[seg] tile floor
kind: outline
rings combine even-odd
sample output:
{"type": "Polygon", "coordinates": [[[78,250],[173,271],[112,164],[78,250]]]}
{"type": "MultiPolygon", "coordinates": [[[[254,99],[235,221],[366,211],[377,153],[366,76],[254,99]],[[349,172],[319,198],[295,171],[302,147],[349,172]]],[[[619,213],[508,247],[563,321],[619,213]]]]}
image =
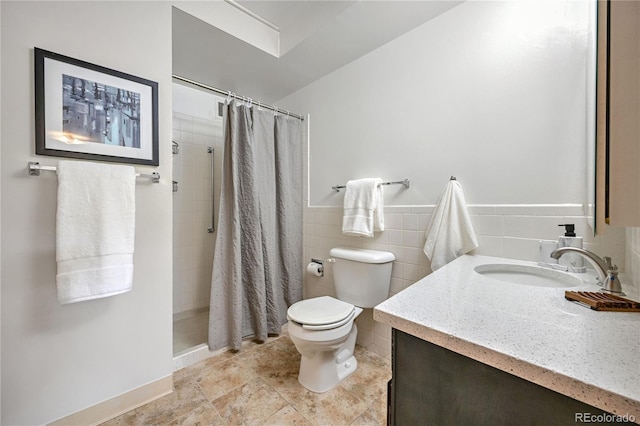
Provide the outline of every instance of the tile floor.
{"type": "Polygon", "coordinates": [[[265,344],[249,344],[238,353],[226,352],[175,372],[173,393],[102,424],[106,426],[141,425],[372,425],[386,425],[386,385],[391,376],[390,361],[359,346],[356,347],[356,357],[359,363],[357,371],[330,391],[323,394],[315,394],[302,387],[297,380],[300,356],[287,335],[269,339],[265,344]]]}

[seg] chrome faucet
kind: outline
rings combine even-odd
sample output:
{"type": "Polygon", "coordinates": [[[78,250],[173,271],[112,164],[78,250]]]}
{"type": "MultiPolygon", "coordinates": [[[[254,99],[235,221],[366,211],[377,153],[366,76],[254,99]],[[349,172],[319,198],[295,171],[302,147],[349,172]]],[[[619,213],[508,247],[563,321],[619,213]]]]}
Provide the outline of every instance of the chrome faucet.
{"type": "Polygon", "coordinates": [[[611,264],[611,257],[605,257],[601,258],[594,253],[587,250],[575,247],[561,247],[551,252],[550,257],[557,259],[564,254],[568,252],[573,252],[581,255],[587,259],[594,267],[598,276],[598,284],[602,287],[602,291],[613,293],[620,295],[625,295],[622,291],[621,283],[618,277],[618,267],[611,264]]]}

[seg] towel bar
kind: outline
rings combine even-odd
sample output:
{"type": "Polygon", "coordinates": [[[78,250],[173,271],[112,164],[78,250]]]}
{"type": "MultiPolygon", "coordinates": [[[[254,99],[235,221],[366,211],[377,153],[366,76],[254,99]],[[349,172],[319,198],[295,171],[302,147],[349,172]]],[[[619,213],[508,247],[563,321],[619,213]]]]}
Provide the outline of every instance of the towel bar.
{"type": "MultiPolygon", "coordinates": [[[[406,189],[410,188],[410,181],[409,179],[405,179],[401,181],[386,182],[382,182],[381,185],[389,185],[402,184],[406,189]]],[[[339,190],[341,189],[345,189],[347,185],[336,185],[331,188],[337,192],[341,191],[339,190]]]]}
{"type": "MultiPolygon", "coordinates": [[[[55,171],[57,170],[55,166],[42,166],[37,162],[28,162],[28,171],[30,176],[40,176],[40,170],[49,171],[55,171]]],[[[136,173],[136,177],[150,178],[154,184],[160,182],[160,173],[154,172],[150,174],[136,173]]]]}

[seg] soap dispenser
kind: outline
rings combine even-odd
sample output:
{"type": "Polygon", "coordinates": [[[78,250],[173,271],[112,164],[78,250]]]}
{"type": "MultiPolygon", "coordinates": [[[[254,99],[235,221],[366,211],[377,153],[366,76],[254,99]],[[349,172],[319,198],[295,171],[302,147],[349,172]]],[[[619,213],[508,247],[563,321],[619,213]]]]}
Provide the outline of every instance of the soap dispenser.
{"type": "MultiPolygon", "coordinates": [[[[561,224],[557,226],[565,226],[565,234],[558,237],[558,247],[570,247],[583,248],[583,238],[576,236],[574,224],[561,224]]],[[[569,272],[582,273],[587,271],[584,265],[584,259],[581,255],[574,253],[567,253],[559,258],[559,264],[567,267],[569,272]]]]}

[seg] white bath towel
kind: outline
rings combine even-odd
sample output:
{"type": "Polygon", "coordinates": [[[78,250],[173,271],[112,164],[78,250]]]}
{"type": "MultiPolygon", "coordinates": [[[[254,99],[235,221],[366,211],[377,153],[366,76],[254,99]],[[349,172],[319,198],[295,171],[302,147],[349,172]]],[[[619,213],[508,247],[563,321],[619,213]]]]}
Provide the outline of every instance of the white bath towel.
{"type": "Polygon", "coordinates": [[[441,195],[426,231],[426,242],[424,246],[424,252],[431,262],[433,272],[458,257],[478,247],[477,239],[468,212],[462,187],[458,181],[450,180],[441,195]]]}
{"type": "Polygon", "coordinates": [[[127,292],[132,289],[135,224],[135,169],[130,166],[112,165],[72,161],[60,161],[57,168],[58,178],[58,188],[56,230],[57,290],[59,302],[64,304],[99,298],[127,292]]]}
{"type": "Polygon", "coordinates": [[[368,237],[374,237],[374,231],[380,231],[384,230],[384,217],[383,210],[384,206],[383,195],[380,178],[367,178],[363,179],[347,181],[344,202],[344,207],[342,229],[343,234],[348,235],[368,237]]]}

